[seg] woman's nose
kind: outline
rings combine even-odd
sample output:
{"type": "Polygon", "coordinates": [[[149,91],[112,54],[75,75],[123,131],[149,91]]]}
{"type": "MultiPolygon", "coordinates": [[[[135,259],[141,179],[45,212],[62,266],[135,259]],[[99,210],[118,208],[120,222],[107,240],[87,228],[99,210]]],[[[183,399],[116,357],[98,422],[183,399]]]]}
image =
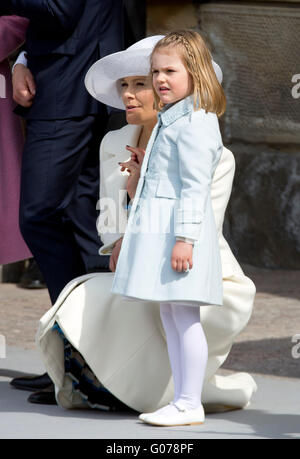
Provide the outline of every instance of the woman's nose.
{"type": "Polygon", "coordinates": [[[132,97],[132,93],[127,87],[124,91],[123,89],[123,96],[126,97],[132,97]]]}
{"type": "Polygon", "coordinates": [[[128,101],[134,99],[134,95],[131,91],[127,90],[125,90],[122,95],[124,101],[128,101]]]}

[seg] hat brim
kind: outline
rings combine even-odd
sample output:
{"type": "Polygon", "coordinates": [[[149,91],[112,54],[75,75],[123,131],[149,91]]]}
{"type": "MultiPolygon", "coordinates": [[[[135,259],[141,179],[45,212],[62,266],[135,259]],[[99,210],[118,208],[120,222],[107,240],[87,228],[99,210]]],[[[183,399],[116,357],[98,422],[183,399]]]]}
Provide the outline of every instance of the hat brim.
{"type": "Polygon", "coordinates": [[[106,56],[93,64],[87,73],[85,79],[85,85],[89,93],[97,100],[107,105],[120,109],[124,109],[124,105],[122,101],[119,88],[117,82],[122,78],[133,76],[148,76],[150,69],[149,60],[152,49],[146,52],[145,49],[141,50],[133,50],[123,51],[106,56]]]}

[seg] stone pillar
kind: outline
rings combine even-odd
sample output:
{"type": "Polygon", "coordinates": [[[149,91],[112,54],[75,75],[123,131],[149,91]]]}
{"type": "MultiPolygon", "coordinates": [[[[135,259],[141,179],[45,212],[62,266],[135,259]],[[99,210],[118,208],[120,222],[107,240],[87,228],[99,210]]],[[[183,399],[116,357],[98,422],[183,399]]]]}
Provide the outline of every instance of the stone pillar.
{"type": "Polygon", "coordinates": [[[225,225],[225,234],[239,261],[262,267],[275,268],[300,269],[300,6],[300,2],[263,3],[257,2],[255,4],[238,1],[234,3],[220,2],[201,3],[198,7],[199,29],[209,41],[214,58],[221,65],[224,75],[223,85],[227,98],[227,110],[221,121],[224,144],[233,151],[236,159],[236,173],[232,195],[228,209],[225,225]]]}

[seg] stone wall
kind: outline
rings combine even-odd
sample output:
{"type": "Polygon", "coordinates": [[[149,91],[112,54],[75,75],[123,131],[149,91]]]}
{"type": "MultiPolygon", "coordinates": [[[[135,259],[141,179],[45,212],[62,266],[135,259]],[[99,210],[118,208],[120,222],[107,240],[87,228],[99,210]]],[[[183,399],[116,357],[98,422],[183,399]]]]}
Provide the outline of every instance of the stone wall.
{"type": "Polygon", "coordinates": [[[227,111],[220,121],[224,144],[232,150],[236,159],[236,172],[232,194],[226,216],[224,228],[226,236],[239,261],[262,267],[275,268],[300,269],[300,92],[297,88],[298,76],[300,80],[300,1],[272,2],[265,1],[207,2],[180,1],[176,2],[148,1],[148,34],[165,32],[177,27],[186,27],[198,29],[206,37],[215,60],[221,65],[224,75],[223,85],[227,98],[227,111]]]}
{"type": "Polygon", "coordinates": [[[227,110],[221,122],[224,143],[234,152],[237,166],[232,195],[228,209],[225,227],[226,236],[233,250],[241,261],[262,267],[300,269],[300,99],[293,96],[293,78],[300,73],[300,5],[248,4],[241,2],[229,3],[211,2],[198,6],[199,29],[204,32],[210,43],[214,57],[224,70],[224,87],[227,97],[227,110]]]}

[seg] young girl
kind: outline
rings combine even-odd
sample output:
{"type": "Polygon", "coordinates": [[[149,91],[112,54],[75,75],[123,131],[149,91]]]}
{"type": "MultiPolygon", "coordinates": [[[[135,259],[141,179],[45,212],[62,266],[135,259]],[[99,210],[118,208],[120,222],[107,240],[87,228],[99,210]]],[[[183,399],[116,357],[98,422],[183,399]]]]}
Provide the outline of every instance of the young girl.
{"type": "Polygon", "coordinates": [[[204,412],[201,402],[201,394],[208,353],[206,340],[200,321],[199,306],[204,305],[222,306],[222,277],[220,255],[210,195],[211,182],[223,148],[218,119],[225,111],[225,96],[215,74],[210,53],[201,36],[196,32],[185,30],[170,33],[156,44],[151,57],[152,74],[157,107],[161,108],[157,124],[152,133],[143,162],[139,180],[117,264],[111,292],[122,295],[128,301],[159,301],[161,317],[166,336],[175,392],[174,400],[168,405],[152,413],[141,414],[139,419],[150,424],[164,426],[200,424],[204,422],[204,412]]]}

